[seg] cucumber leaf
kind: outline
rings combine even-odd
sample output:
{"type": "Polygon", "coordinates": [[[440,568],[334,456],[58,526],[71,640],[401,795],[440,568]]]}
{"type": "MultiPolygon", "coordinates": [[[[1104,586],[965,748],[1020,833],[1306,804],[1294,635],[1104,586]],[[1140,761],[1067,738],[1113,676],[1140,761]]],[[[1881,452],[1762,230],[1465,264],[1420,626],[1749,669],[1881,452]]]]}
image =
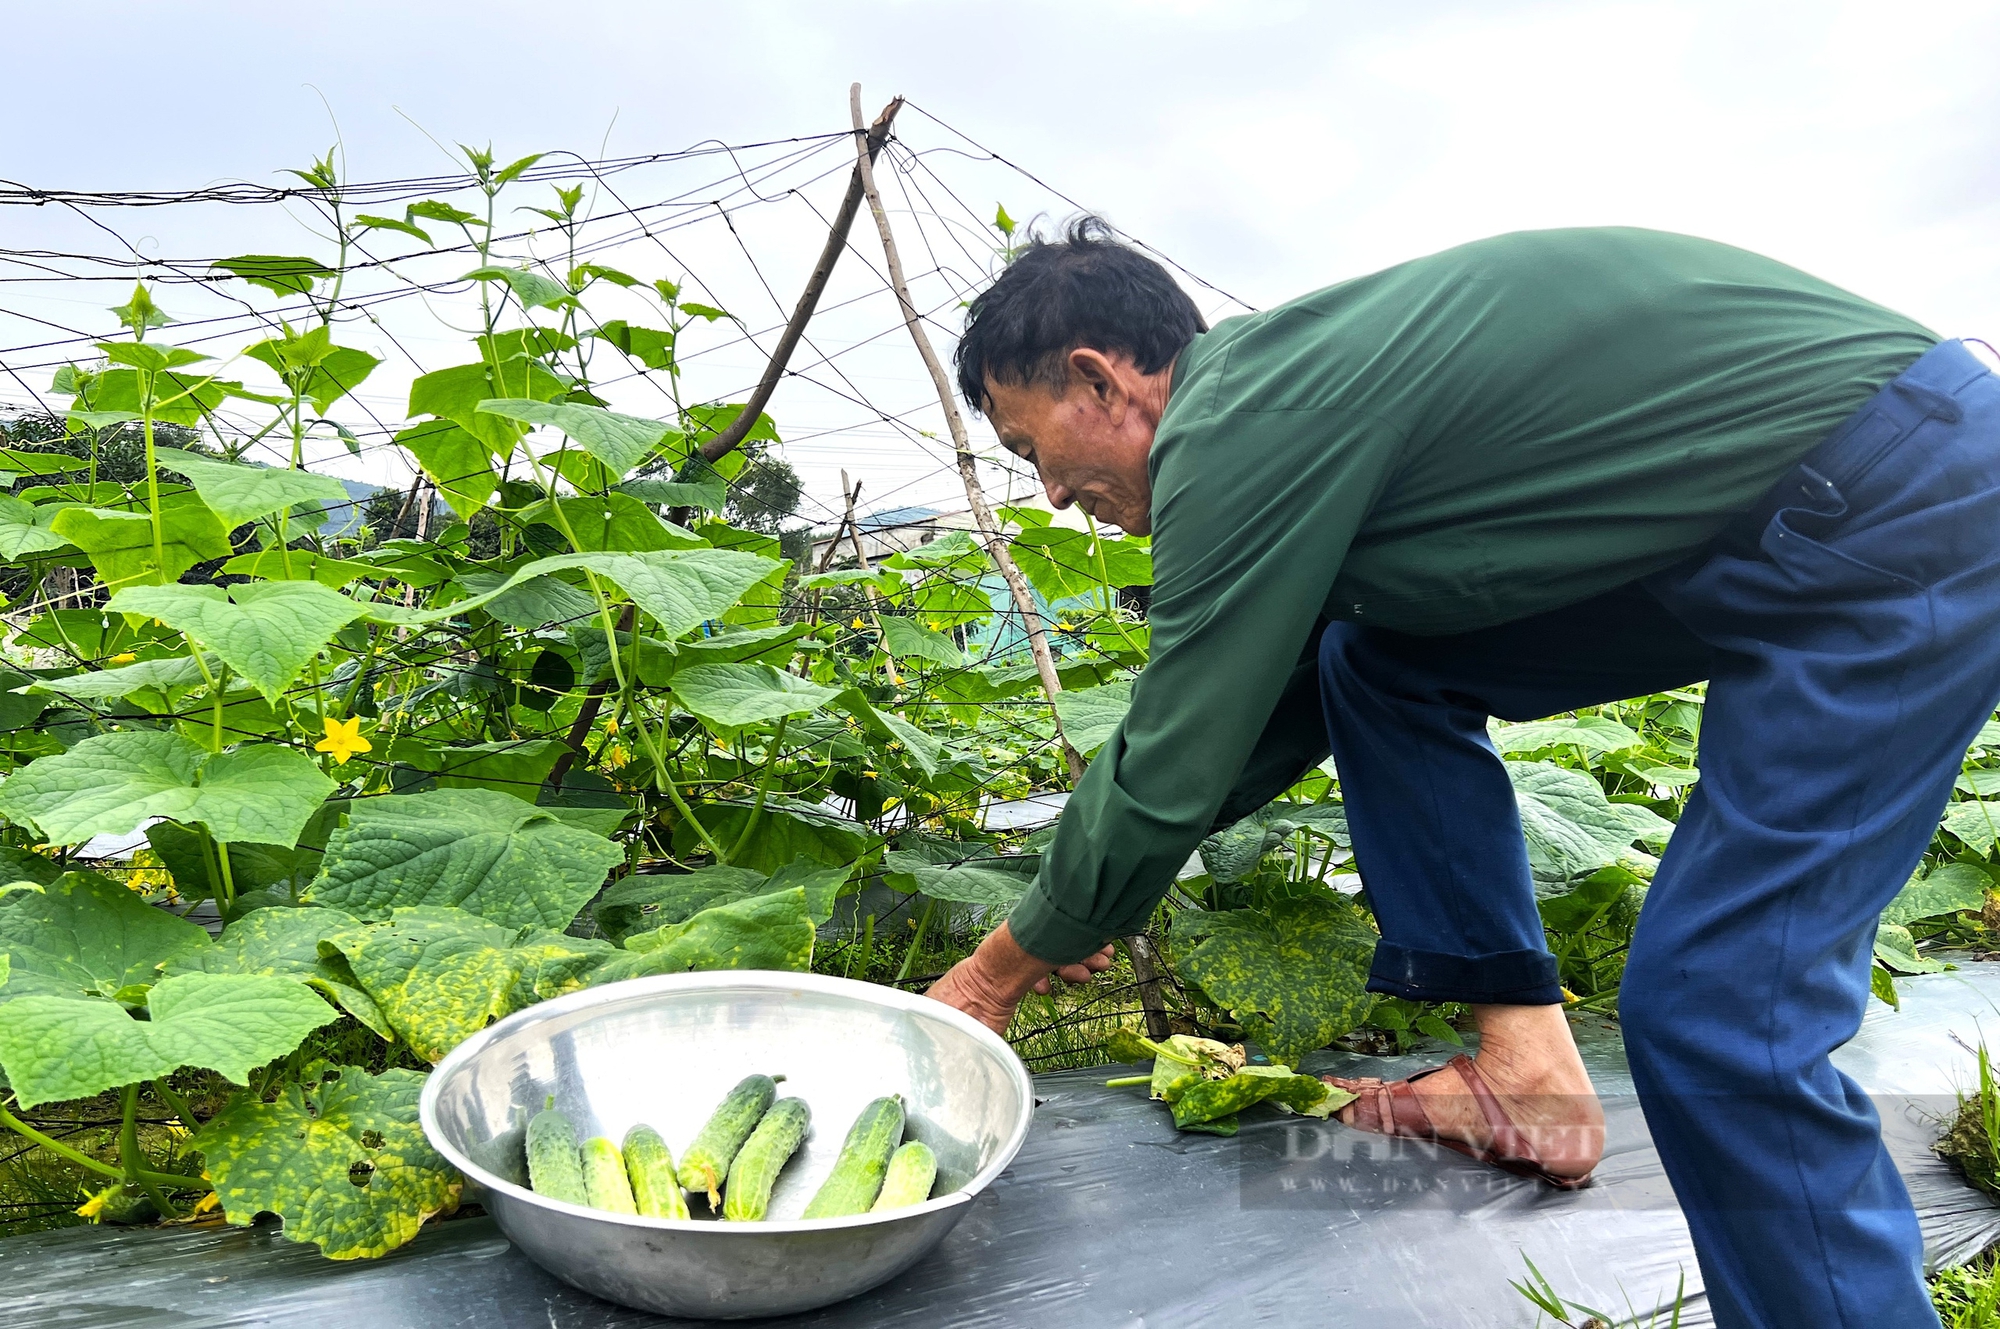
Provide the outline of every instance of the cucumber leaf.
{"type": "Polygon", "coordinates": [[[765,664],[712,664],[680,668],[673,676],[672,689],[679,704],[713,726],[730,729],[807,713],[825,706],[841,695],[841,689],[825,687],[765,664]]]}
{"type": "Polygon", "coordinates": [[[665,422],[619,414],[600,407],[565,403],[503,398],[481,401],[476,410],[527,424],[552,427],[562,432],[621,477],[644,462],[668,436],[678,436],[680,432],[665,422]]]}
{"type": "Polygon", "coordinates": [[[1575,746],[1592,755],[1625,750],[1640,745],[1640,736],[1621,723],[1601,715],[1559,717],[1522,723],[1492,725],[1491,738],[1497,750],[1504,754],[1535,751],[1558,746],[1575,746]]]}
{"type": "Polygon", "coordinates": [[[880,619],[885,650],[897,659],[912,658],[926,659],[950,667],[963,667],[966,662],[964,653],[952,638],[925,626],[913,618],[888,614],[880,619]]]}
{"type": "Polygon", "coordinates": [[[1180,973],[1235,1016],[1247,1037],[1262,1045],[1273,1059],[1294,1066],[1300,1057],[1360,1025],[1375,1000],[1364,988],[1377,937],[1353,904],[1329,890],[1275,901],[1266,907],[1200,915],[1205,935],[1178,963],[1180,973]]]}
{"type": "Polygon", "coordinates": [[[410,1241],[427,1218],[456,1208],[463,1180],[427,1142],[416,1112],[424,1076],[403,1068],[372,1075],[359,1068],[315,1066],[303,1083],[287,1084],[273,1103],[240,1094],[194,1137],[229,1222],[247,1226],[263,1211],[280,1215],[287,1239],[315,1244],[328,1259],[377,1257],[410,1241]]]}
{"type": "Polygon", "coordinates": [[[241,583],[226,591],[216,586],[188,585],[135,586],[119,591],[107,604],[107,610],[154,617],[214,651],[238,674],[251,682],[273,705],[314,656],[324,648],[338,630],[363,615],[364,606],[315,580],[241,583]]]}
{"type": "Polygon", "coordinates": [[[235,1083],[244,1083],[252,1069],[292,1052],[311,1031],[337,1019],[335,1010],[305,986],[286,978],[198,973],[162,979],[146,994],[147,1021],[136,1020],[117,1002],[96,998],[29,996],[7,1002],[0,1026],[0,1064],[22,1106],[87,1097],[128,1083],[163,1076],[183,1067],[211,1068],[235,1083]]]}
{"type": "Polygon", "coordinates": [[[594,983],[645,975],[728,969],[760,969],[803,971],[809,968],[816,934],[805,887],[795,887],[711,907],[684,921],[626,938],[626,953],[609,960],[591,977],[594,983]]]}
{"type": "Polygon", "coordinates": [[[1971,863],[1945,863],[1923,877],[1913,877],[1883,911],[1880,920],[1883,924],[1901,925],[1983,907],[1988,891],[1994,889],[1993,879],[1981,868],[1971,863]]]}
{"type": "Polygon", "coordinates": [[[421,906],[397,909],[385,920],[331,932],[323,944],[345,957],[356,980],[375,1002],[389,1026],[422,1058],[434,1062],[488,1024],[532,1003],[583,987],[590,972],[617,952],[609,943],[569,937],[547,929],[506,927],[460,909],[421,906]]]}
{"type": "Polygon", "coordinates": [[[156,453],[160,467],[187,477],[205,505],[231,527],[305,503],[321,500],[344,504],[351,499],[340,480],[300,470],[242,465],[170,448],[157,448],[156,453]]]}
{"type": "Polygon", "coordinates": [[[167,962],[167,974],[195,973],[240,974],[297,979],[314,988],[384,1039],[394,1039],[393,1030],[372,999],[362,990],[344,957],[330,946],[323,953],[321,943],[336,933],[358,925],[355,917],[334,909],[273,907],[254,910],[230,923],[215,944],[190,951],[167,962]]]}
{"type": "MultiPolygon", "coordinates": [[[[567,926],[624,855],[608,838],[567,824],[547,811],[495,790],[466,788],[364,799],[352,805],[348,825],[332,833],[321,874],[308,893],[313,902],[344,909],[364,919],[388,918],[396,909],[418,906],[455,906],[505,927],[539,926],[557,929],[567,926]]],[[[4,810],[7,785],[0,785],[0,810],[4,810]]]]}
{"type": "MultiPolygon", "coordinates": [[[[155,982],[162,964],[198,954],[211,944],[204,928],[149,905],[127,887],[94,873],[71,872],[57,875],[39,890],[14,890],[0,896],[0,951],[11,955],[12,973],[0,992],[0,1001],[33,995],[72,997],[93,994],[106,997],[127,986],[155,982]]],[[[30,877],[34,864],[10,864],[8,876],[30,877]]]]}
{"type": "Polygon", "coordinates": [[[248,841],[290,847],[335,786],[308,757],[292,749],[269,744],[248,745],[213,755],[175,732],[134,729],[91,737],[63,753],[42,757],[0,783],[0,814],[35,825],[50,844],[77,844],[101,834],[123,835],[153,816],[203,822],[218,842],[248,841]]]}
{"type": "Polygon", "coordinates": [[[1055,696],[1055,708],[1062,725],[1064,736],[1085,758],[1094,755],[1112,736],[1130,708],[1132,685],[1128,680],[1099,686],[1060,692],[1055,696]]]}

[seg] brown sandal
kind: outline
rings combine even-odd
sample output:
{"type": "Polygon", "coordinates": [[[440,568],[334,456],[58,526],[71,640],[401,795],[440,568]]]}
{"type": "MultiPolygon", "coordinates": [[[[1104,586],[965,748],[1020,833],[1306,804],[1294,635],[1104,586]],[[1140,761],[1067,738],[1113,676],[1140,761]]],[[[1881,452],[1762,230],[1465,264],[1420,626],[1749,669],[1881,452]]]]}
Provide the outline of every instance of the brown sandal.
{"type": "Polygon", "coordinates": [[[1445,1064],[1391,1083],[1372,1077],[1351,1079],[1322,1075],[1323,1081],[1357,1095],[1354,1129],[1396,1137],[1424,1140],[1439,1144],[1514,1175],[1537,1179],[1559,1190],[1577,1190],[1589,1185],[1595,1172],[1578,1177],[1562,1177],[1547,1171],[1533,1146],[1499,1102],[1469,1056],[1458,1055],[1445,1064]],[[1492,1146],[1484,1149],[1440,1136],[1419,1098],[1410,1087],[1412,1082],[1448,1068],[1455,1069],[1485,1117],[1492,1137],[1492,1146]]]}

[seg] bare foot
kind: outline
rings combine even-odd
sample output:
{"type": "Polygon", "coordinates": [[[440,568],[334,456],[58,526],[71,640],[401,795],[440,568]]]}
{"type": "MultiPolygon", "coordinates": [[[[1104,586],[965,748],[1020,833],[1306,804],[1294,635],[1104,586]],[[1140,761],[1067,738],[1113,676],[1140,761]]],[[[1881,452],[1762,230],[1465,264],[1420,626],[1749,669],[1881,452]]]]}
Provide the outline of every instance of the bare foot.
{"type": "MultiPolygon", "coordinates": [[[[1580,1177],[1591,1171],[1602,1156],[1604,1141],[1603,1113],[1559,1006],[1483,1006],[1472,1008],[1481,1033],[1481,1047],[1473,1063],[1505,1111],[1533,1147],[1545,1170],[1560,1177],[1580,1177]]],[[[1447,1067],[1410,1083],[1439,1136],[1484,1150],[1493,1147],[1492,1128],[1456,1068],[1447,1067]]],[[[1338,1119],[1351,1126],[1371,1130],[1373,1113],[1364,1099],[1339,1110],[1338,1119]]]]}

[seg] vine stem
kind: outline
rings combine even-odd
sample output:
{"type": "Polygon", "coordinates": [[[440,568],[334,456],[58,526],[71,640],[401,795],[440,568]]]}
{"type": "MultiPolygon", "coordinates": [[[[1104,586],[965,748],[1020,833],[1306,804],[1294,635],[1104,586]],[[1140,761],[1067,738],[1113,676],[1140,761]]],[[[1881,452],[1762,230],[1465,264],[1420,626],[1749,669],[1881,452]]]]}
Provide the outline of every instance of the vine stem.
{"type": "Polygon", "coordinates": [[[790,716],[780,717],[774,736],[770,742],[765,762],[760,775],[754,803],[743,829],[729,854],[731,861],[747,847],[764,810],[769,788],[782,747],[790,716]]]}
{"type": "MultiPolygon", "coordinates": [[[[874,180],[868,136],[862,121],[859,83],[850,87],[850,110],[857,141],[857,170],[884,248],[891,285],[896,295],[906,327],[932,379],[951,434],[966,494],[988,554],[998,567],[1024,623],[1033,659],[1044,691],[1051,703],[1062,689],[1042,619],[1035,606],[1033,594],[1014,561],[977,477],[977,461],[944,369],[924,329],[909,292],[896,242],[874,180]]],[[[1065,736],[1059,715],[1055,718],[1056,732],[1072,783],[1082,780],[1086,761],[1065,736]]]]}
{"type": "Polygon", "coordinates": [[[17,1118],[4,1107],[0,1105],[0,1125],[12,1130],[52,1153],[74,1164],[112,1179],[123,1180],[126,1175],[123,1170],[103,1163],[45,1134],[17,1118]]]}
{"type": "Polygon", "coordinates": [[[139,1166],[140,1155],[136,1128],[137,1084],[133,1083],[122,1088],[122,1119],[119,1138],[119,1149],[124,1177],[128,1185],[138,1184],[153,1202],[161,1215],[169,1219],[178,1219],[180,1215],[161,1189],[139,1166]]]}

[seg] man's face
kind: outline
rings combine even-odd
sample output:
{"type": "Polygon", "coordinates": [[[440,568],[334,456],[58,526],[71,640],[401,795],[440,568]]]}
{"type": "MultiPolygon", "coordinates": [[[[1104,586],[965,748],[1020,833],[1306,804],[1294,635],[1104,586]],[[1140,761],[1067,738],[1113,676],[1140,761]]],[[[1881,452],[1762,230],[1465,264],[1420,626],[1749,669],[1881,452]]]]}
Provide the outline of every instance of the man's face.
{"type": "Polygon", "coordinates": [[[1004,447],[1035,466],[1052,505],[1060,511],[1075,503],[1097,522],[1140,536],[1151,533],[1151,491],[1147,460],[1165,395],[1163,375],[1143,376],[1123,356],[1110,361],[1095,351],[1077,351],[1071,358],[1089,357],[1060,394],[1041,384],[1011,385],[988,379],[988,417],[1004,447]]]}

